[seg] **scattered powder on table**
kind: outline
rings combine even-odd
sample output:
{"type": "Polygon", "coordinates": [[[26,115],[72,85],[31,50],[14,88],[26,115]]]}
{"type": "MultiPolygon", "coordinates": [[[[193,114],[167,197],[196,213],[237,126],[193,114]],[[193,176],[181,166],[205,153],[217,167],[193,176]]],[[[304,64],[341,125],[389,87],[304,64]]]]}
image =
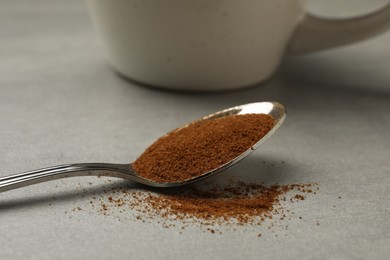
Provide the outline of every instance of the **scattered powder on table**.
{"type": "Polygon", "coordinates": [[[133,163],[133,167],[138,174],[143,177],[158,182],[181,182],[202,175],[227,163],[249,149],[254,145],[271,130],[274,125],[274,120],[271,116],[264,114],[247,114],[243,115],[232,115],[224,117],[195,122],[184,127],[174,130],[156,141],[133,163]]]}
{"type": "MultiPolygon", "coordinates": [[[[312,184],[302,184],[280,185],[276,184],[269,187],[259,184],[248,183],[238,182],[240,183],[230,185],[223,187],[215,186],[202,189],[194,187],[180,192],[174,191],[157,194],[149,193],[143,196],[138,195],[133,197],[135,199],[132,206],[144,213],[157,215],[165,219],[177,219],[175,220],[195,219],[199,220],[204,224],[217,224],[230,223],[234,222],[240,224],[259,224],[267,218],[271,218],[274,213],[281,213],[281,207],[278,211],[277,205],[280,206],[280,200],[282,195],[290,191],[300,189],[304,187],[312,186],[312,184]],[[146,203],[147,207],[140,206],[145,205],[146,203]]],[[[306,199],[303,195],[299,194],[299,198],[293,197],[296,201],[306,199]]]]}
{"type": "Polygon", "coordinates": [[[165,227],[181,226],[183,228],[197,224],[201,227],[206,227],[208,231],[212,233],[220,226],[245,226],[261,225],[265,220],[280,221],[294,216],[294,212],[285,208],[288,203],[300,202],[306,199],[306,194],[314,194],[314,191],[319,189],[317,183],[297,184],[288,184],[284,185],[278,184],[267,186],[260,184],[238,182],[233,184],[221,186],[216,184],[191,185],[180,189],[161,190],[151,191],[141,190],[125,187],[113,187],[105,191],[92,205],[92,209],[97,209],[102,215],[112,215],[118,218],[132,219],[143,222],[154,219],[165,227]],[[126,212],[126,214],[118,214],[126,212]]]}

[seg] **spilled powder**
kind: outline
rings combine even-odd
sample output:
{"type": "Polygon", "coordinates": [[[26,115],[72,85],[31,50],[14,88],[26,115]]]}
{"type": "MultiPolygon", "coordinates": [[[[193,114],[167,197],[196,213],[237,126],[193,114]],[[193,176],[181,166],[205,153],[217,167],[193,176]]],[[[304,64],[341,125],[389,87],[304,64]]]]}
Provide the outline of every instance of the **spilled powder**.
{"type": "MultiPolygon", "coordinates": [[[[213,186],[206,189],[192,188],[179,192],[167,192],[163,194],[155,194],[151,193],[143,194],[139,193],[135,196],[132,204],[139,213],[146,213],[150,215],[156,215],[164,219],[170,219],[183,220],[196,219],[202,223],[215,224],[227,223],[250,224],[259,224],[267,218],[272,218],[273,214],[278,213],[278,207],[283,194],[294,190],[303,193],[307,191],[306,187],[311,187],[313,184],[302,184],[282,185],[276,184],[269,187],[260,184],[246,183],[241,182],[236,184],[223,187],[213,186]],[[146,207],[142,206],[145,203],[146,207]]],[[[304,200],[305,197],[301,194],[297,194],[300,198],[292,197],[297,200],[304,200]]]]}
{"type": "Polygon", "coordinates": [[[251,183],[237,182],[236,183],[222,186],[215,184],[206,184],[189,186],[184,189],[159,190],[151,191],[137,189],[124,186],[120,187],[114,185],[110,188],[105,188],[104,193],[90,201],[91,208],[105,216],[114,216],[120,220],[148,222],[158,222],[164,227],[180,227],[184,229],[190,226],[198,226],[202,229],[211,233],[222,232],[218,227],[225,226],[235,227],[240,226],[260,226],[265,221],[280,221],[294,217],[298,218],[292,211],[286,208],[287,204],[305,201],[307,194],[315,194],[319,189],[317,183],[299,184],[276,184],[269,186],[251,183]]]}
{"type": "Polygon", "coordinates": [[[158,182],[181,182],[202,175],[227,163],[249,149],[254,145],[271,130],[274,125],[274,120],[270,115],[262,114],[246,114],[242,115],[232,115],[224,117],[207,120],[199,121],[177,129],[160,138],[145,150],[145,152],[133,163],[133,167],[138,174],[144,178],[158,182]]]}

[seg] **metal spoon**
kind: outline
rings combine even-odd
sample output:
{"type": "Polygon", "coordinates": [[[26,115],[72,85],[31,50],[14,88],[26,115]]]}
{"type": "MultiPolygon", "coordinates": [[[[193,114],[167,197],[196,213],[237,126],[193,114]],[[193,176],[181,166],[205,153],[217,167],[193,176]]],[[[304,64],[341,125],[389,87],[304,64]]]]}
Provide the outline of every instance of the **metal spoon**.
{"type": "Polygon", "coordinates": [[[136,182],[155,187],[176,187],[195,182],[211,176],[224,170],[238,162],[255,150],[262,144],[277,130],[284,120],[286,116],[285,108],[282,104],[275,102],[261,102],[255,103],[247,104],[230,108],[220,111],[197,120],[209,120],[226,116],[240,114],[269,114],[275,119],[275,125],[271,130],[253,146],[239,156],[225,164],[200,176],[182,182],[164,183],[160,183],[149,180],[139,176],[132,167],[132,164],[87,163],[60,165],[22,173],[0,178],[0,192],[6,191],[22,187],[47,181],[70,177],[83,176],[107,176],[120,178],[136,182]]]}

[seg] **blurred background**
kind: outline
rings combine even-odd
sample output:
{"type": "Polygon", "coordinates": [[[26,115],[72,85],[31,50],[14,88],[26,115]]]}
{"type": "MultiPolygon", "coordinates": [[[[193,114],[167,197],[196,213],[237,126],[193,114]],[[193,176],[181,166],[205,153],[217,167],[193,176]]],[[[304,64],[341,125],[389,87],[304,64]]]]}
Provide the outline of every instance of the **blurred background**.
{"type": "MultiPolygon", "coordinates": [[[[269,259],[388,259],[390,255],[390,225],[389,220],[390,170],[390,32],[354,45],[298,57],[287,57],[274,77],[263,84],[242,90],[217,93],[183,93],[158,90],[137,85],[118,76],[106,62],[104,46],[93,28],[84,2],[77,0],[0,0],[0,176],[60,164],[82,162],[107,162],[124,163],[131,162],[154,140],[171,129],[204,115],[232,106],[251,102],[272,100],[284,103],[288,112],[287,120],[275,136],[249,158],[226,173],[241,180],[247,179],[268,183],[318,182],[321,193],[293,207],[294,211],[305,219],[301,222],[294,220],[288,222],[289,229],[271,230],[261,227],[254,232],[264,234],[260,239],[253,239],[253,230],[244,228],[213,237],[194,227],[180,235],[176,229],[165,229],[155,222],[143,224],[129,220],[119,221],[119,212],[107,217],[88,209],[67,215],[75,207],[88,208],[90,197],[93,192],[100,194],[107,180],[92,178],[65,179],[0,194],[0,259],[190,259],[235,259],[239,258],[256,259],[261,255],[269,259]],[[83,196],[85,189],[89,195],[83,196]]],[[[384,0],[309,0],[309,10],[318,15],[334,17],[353,16],[375,10],[389,2],[384,0]]]]}

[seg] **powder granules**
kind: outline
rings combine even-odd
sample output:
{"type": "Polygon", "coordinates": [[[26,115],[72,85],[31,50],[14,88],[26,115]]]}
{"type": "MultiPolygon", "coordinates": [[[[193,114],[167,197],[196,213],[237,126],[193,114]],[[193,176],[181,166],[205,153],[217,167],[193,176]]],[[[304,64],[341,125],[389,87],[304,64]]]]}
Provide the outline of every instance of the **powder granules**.
{"type": "Polygon", "coordinates": [[[241,183],[238,185],[222,188],[215,187],[209,190],[192,189],[181,194],[165,194],[157,196],[149,194],[144,200],[158,212],[162,212],[162,216],[173,216],[177,219],[194,218],[214,222],[221,221],[225,222],[233,219],[239,223],[249,223],[253,218],[258,217],[262,219],[273,210],[274,204],[285,189],[289,191],[290,187],[283,187],[279,185],[274,185],[268,188],[264,186],[256,184],[247,184],[241,183]]]}
{"type": "Polygon", "coordinates": [[[235,115],[203,121],[193,123],[183,128],[177,129],[160,138],[154,143],[134,162],[133,167],[140,176],[158,182],[181,182],[202,175],[227,163],[249,149],[271,130],[274,124],[274,120],[271,116],[263,114],[246,114],[244,115],[235,115]]]}
{"type": "MultiPolygon", "coordinates": [[[[147,211],[143,208],[140,212],[151,214],[156,214],[165,219],[174,219],[178,220],[193,219],[199,220],[204,224],[218,224],[235,222],[239,224],[259,224],[267,218],[272,218],[272,214],[279,213],[284,214],[281,208],[277,209],[282,195],[294,190],[303,193],[302,188],[314,185],[312,184],[299,184],[283,185],[275,184],[269,187],[259,184],[253,184],[240,182],[236,184],[223,187],[215,186],[204,189],[194,188],[194,187],[180,191],[169,191],[158,195],[149,193],[138,201],[136,195],[136,204],[142,204],[147,205],[147,211]]],[[[295,194],[300,196],[297,200],[294,195],[292,202],[306,199],[302,194],[295,194]]]]}
{"type": "Polygon", "coordinates": [[[186,188],[170,190],[161,190],[157,193],[151,191],[127,189],[126,187],[121,188],[119,192],[112,193],[107,199],[100,199],[100,212],[104,215],[112,213],[116,211],[123,212],[128,210],[132,212],[132,216],[137,220],[144,222],[149,219],[155,219],[165,227],[180,227],[192,226],[198,224],[202,227],[213,227],[213,231],[220,226],[260,225],[267,219],[271,221],[271,227],[275,221],[280,221],[294,216],[293,211],[284,209],[287,203],[301,202],[306,199],[305,194],[315,194],[314,189],[317,184],[312,183],[304,184],[285,184],[287,185],[276,184],[269,186],[258,184],[239,182],[222,186],[219,184],[207,184],[186,186],[186,188]]]}

